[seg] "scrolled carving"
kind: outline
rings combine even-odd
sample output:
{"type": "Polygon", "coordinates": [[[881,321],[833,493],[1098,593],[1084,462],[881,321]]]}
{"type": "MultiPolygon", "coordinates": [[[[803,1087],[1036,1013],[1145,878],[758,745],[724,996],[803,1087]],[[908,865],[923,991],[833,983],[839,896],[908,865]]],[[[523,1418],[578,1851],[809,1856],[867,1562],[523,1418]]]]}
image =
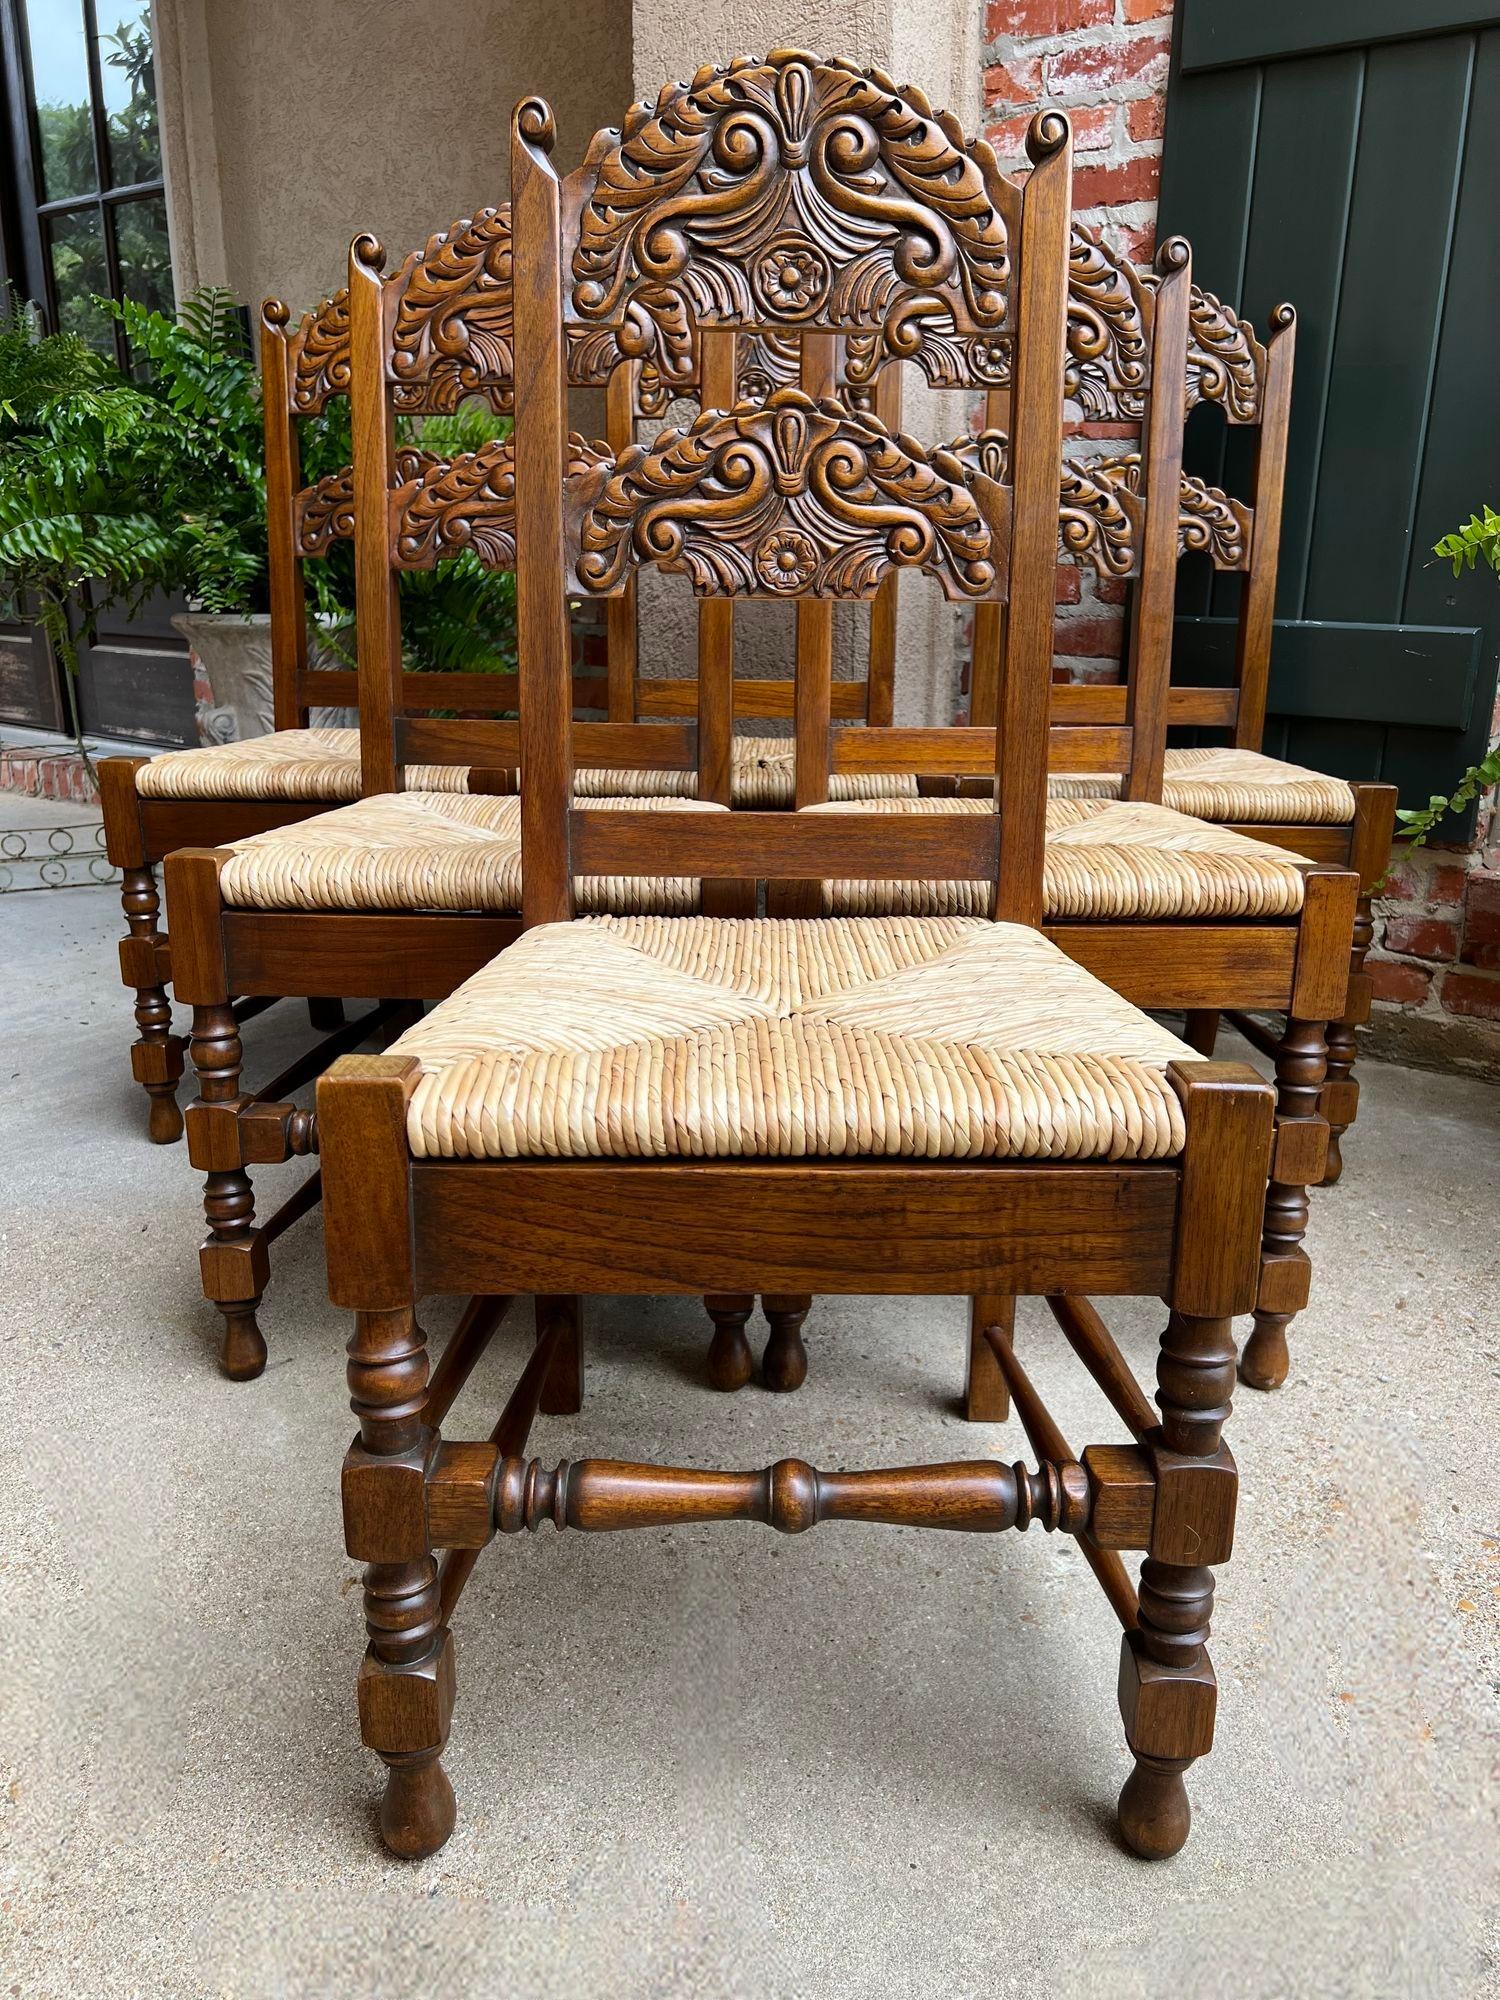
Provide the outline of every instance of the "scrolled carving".
{"type": "Polygon", "coordinates": [[[1189,410],[1206,401],[1221,403],[1230,423],[1253,423],[1258,416],[1261,376],[1265,361],[1265,350],[1255,338],[1250,326],[1212,294],[1194,285],[1189,313],[1187,404],[1189,410]]]}
{"type": "Polygon", "coordinates": [[[1120,461],[1106,461],[1090,465],[1066,464],[1062,468],[1059,521],[1059,549],[1076,561],[1090,563],[1098,574],[1123,577],[1134,573],[1137,561],[1139,506],[1134,490],[1115,482],[1109,474],[1120,461]]]}
{"type": "MultiPolygon", "coordinates": [[[[396,468],[399,482],[389,497],[393,566],[405,570],[431,568],[438,562],[470,550],[488,569],[509,570],[516,568],[514,442],[508,438],[489,442],[478,450],[448,459],[412,446],[397,452],[396,468]]],[[[612,462],[603,450],[571,436],[569,474],[575,477],[607,466],[612,462]]]]}
{"type": "MultiPolygon", "coordinates": [[[[913,359],[930,385],[939,388],[977,387],[994,388],[1009,386],[1012,348],[1008,334],[994,333],[960,334],[949,315],[934,315],[921,321],[914,332],[915,346],[907,358],[913,359]]],[[[845,344],[845,380],[851,387],[871,384],[890,355],[880,332],[851,333],[845,344]]]]}
{"type": "Polygon", "coordinates": [[[292,406],[297,415],[307,416],[320,413],[332,395],[348,395],[350,384],[349,309],[347,288],[342,288],[302,319],[291,340],[293,371],[292,406]]]}
{"type": "Polygon", "coordinates": [[[408,259],[393,281],[397,294],[390,363],[397,410],[452,410],[468,395],[484,394],[494,407],[497,393],[507,407],[513,371],[512,314],[512,236],[509,204],[485,209],[431,238],[423,250],[408,259]]]}
{"type": "Polygon", "coordinates": [[[866,599],[892,568],[924,567],[956,598],[978,597],[993,589],[997,572],[993,540],[955,458],[889,434],[877,420],[832,401],[816,402],[797,390],[782,389],[762,404],[742,403],[732,412],[704,412],[685,433],[669,429],[650,446],[628,446],[609,467],[574,485],[573,504],[579,509],[577,573],[581,589],[598,595],[613,591],[631,564],[651,564],[687,574],[698,594],[808,594],[866,599]]]}
{"type": "Polygon", "coordinates": [[[507,570],[515,568],[515,516],[514,451],[511,439],[491,441],[477,451],[447,459],[424,455],[426,462],[412,471],[390,496],[390,512],[393,561],[399,569],[422,569],[469,549],[488,567],[507,570]]]}
{"type": "MultiPolygon", "coordinates": [[[[1189,552],[1207,553],[1216,569],[1235,571],[1248,567],[1253,511],[1247,505],[1185,472],[1180,478],[1177,550],[1179,557],[1189,552]]],[[[1112,489],[1128,505],[1140,493],[1143,467],[1141,453],[1131,453],[1096,462],[1090,469],[1095,481],[1112,489]]]]}
{"type": "Polygon", "coordinates": [[[584,199],[572,261],[570,312],[583,321],[618,321],[625,351],[658,357],[664,377],[682,383],[690,371],[691,326],[737,323],[879,329],[894,354],[916,355],[922,321],[937,316],[966,331],[994,331],[1006,324],[1009,268],[1007,219],[1015,201],[986,144],[967,142],[954,120],[879,72],[783,49],[763,59],[743,59],[664,88],[654,109],[634,107],[616,144],[595,154],[595,178],[584,199]]]}
{"type": "Polygon", "coordinates": [[[334,541],[352,538],[354,531],[353,470],[347,466],[325,475],[311,486],[301,490],[296,497],[295,512],[297,551],[301,557],[322,557],[334,541]]]}
{"type": "Polygon", "coordinates": [[[1179,554],[1191,551],[1207,553],[1216,569],[1232,571],[1243,570],[1249,567],[1253,510],[1244,503],[1190,475],[1182,475],[1179,520],[1179,554]]]}
{"type": "Polygon", "coordinates": [[[1065,393],[1079,402],[1089,419],[1138,419],[1143,415],[1149,374],[1149,338],[1143,298],[1146,288],[1134,266],[1108,248],[1097,231],[1075,224],[1070,237],[1065,393]]]}

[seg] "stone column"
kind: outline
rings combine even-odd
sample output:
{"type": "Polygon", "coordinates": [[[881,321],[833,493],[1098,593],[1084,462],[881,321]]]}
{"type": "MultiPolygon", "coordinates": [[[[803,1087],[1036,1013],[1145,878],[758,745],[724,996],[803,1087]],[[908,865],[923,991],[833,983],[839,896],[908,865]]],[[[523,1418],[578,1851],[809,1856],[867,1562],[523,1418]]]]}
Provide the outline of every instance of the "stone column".
{"type": "MultiPolygon", "coordinates": [[[[664,80],[689,78],[702,65],[791,45],[880,67],[897,79],[918,84],[935,107],[950,109],[968,132],[980,129],[983,0],[720,0],[684,7],[679,0],[632,0],[634,95],[653,103],[664,80]]],[[[957,696],[962,616],[926,577],[906,577],[901,586],[895,718],[899,724],[940,723],[952,720],[957,696]]],[[[694,606],[679,578],[649,577],[642,592],[642,661],[647,673],[690,675],[695,671],[694,606]]],[[[787,674],[793,654],[790,607],[755,604],[740,608],[735,622],[738,670],[778,677],[787,674]]],[[[929,391],[916,370],[905,368],[903,429],[927,443],[953,437],[965,429],[976,397],[929,391]]],[[[848,676],[863,672],[867,616],[861,606],[840,611],[835,672],[848,676]]]]}

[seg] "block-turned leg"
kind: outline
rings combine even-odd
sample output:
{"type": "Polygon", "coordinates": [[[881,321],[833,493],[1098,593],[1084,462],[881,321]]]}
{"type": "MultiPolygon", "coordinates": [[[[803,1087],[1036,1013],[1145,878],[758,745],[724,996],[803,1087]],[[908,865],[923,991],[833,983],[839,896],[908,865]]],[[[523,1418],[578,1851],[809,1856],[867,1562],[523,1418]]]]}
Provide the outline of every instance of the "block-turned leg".
{"type": "Polygon", "coordinates": [[[362,1740],[382,1758],[388,1772],[378,1822],[388,1849],[415,1859],[439,1850],[453,1830],[457,1810],[443,1762],[455,1696],[454,1642],[444,1623],[427,1507],[427,1471],[435,1434],[423,1421],[430,1376],[425,1341],[414,1308],[405,1106],[417,1069],[407,1058],[345,1057],[320,1079],[318,1100],[330,1295],[336,1305],[354,1307],[357,1322],[348,1349],[348,1382],[360,1433],[345,1458],[342,1483],[346,1549],[366,1566],[363,1577],[368,1646],[357,1682],[362,1740]]]}
{"type": "Polygon", "coordinates": [[[1123,1635],[1119,1679],[1120,1710],[1134,1765],[1119,1798],[1120,1833],[1133,1852],[1149,1860],[1177,1853],[1188,1837],[1191,1815],[1183,1774],[1213,1743],[1217,1688],[1207,1650],[1214,1595],[1213,1568],[1231,1553],[1238,1484],[1234,1462],[1222,1440],[1236,1375],[1232,1315],[1256,1297],[1260,1203],[1270,1162],[1271,1094],[1250,1069],[1226,1065],[1198,1074],[1186,1063],[1170,1072],[1183,1095],[1187,1132],[1169,1320],[1159,1348],[1156,1401],[1162,1420],[1143,1440],[1155,1487],[1148,1551],[1142,1566],[1136,1625],[1123,1635]]]}
{"type": "Polygon", "coordinates": [[[183,1039],[173,1032],[171,1008],[163,976],[168,944],[159,927],[160,905],[155,872],[147,846],[135,776],[144,759],[106,759],[99,767],[106,847],[109,859],[122,870],[121,902],[128,934],[118,944],[122,982],[135,993],[134,1014],[137,1038],[131,1049],[131,1072],[149,1099],[148,1132],[153,1143],[170,1144],[181,1138],[184,1127],[176,1092],[185,1068],[183,1039]]]}
{"type": "Polygon", "coordinates": [[[1320,1183],[1326,1166],[1327,1131],[1319,1107],[1327,1056],[1324,1023],[1289,1020],[1274,1058],[1279,1121],[1272,1176],[1265,1199],[1261,1280],[1252,1329],[1241,1359],[1240,1376],[1247,1386],[1269,1391],[1283,1386],[1289,1369],[1288,1327],[1310,1296],[1311,1263],[1302,1244],[1309,1218],[1309,1187],[1320,1183]]]}

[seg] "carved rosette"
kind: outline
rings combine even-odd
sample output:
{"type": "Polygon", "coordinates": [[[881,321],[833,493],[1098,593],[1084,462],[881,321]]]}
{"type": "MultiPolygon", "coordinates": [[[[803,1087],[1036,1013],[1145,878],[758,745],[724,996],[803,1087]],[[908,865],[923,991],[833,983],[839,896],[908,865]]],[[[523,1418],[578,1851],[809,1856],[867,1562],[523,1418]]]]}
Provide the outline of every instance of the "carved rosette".
{"type": "Polygon", "coordinates": [[[466,396],[480,394],[496,409],[509,408],[513,367],[512,328],[512,237],[509,205],[485,209],[430,239],[423,251],[410,257],[392,282],[396,297],[390,365],[397,410],[454,410],[466,396]]]}
{"type": "Polygon", "coordinates": [[[350,380],[348,289],[341,289],[303,318],[292,338],[292,405],[296,415],[309,416],[321,412],[330,397],[349,393],[350,380]]]}
{"type": "Polygon", "coordinates": [[[986,145],[967,143],[955,121],[912,89],[902,95],[884,74],[784,49],[763,60],[742,59],[664,88],[654,108],[634,106],[618,144],[602,153],[578,222],[569,310],[581,321],[620,323],[624,351],[657,357],[663,376],[678,384],[690,379],[692,326],[733,324],[856,327],[882,331],[892,352],[914,357],[923,320],[937,317],[966,332],[999,330],[1006,323],[1009,268],[1007,221],[1015,200],[986,145]]]}
{"type": "MultiPolygon", "coordinates": [[[[909,355],[932,386],[939,388],[979,387],[994,388],[1009,386],[1012,348],[1008,334],[959,334],[946,314],[923,319],[915,329],[915,348],[909,355]]],[[[879,332],[850,334],[845,344],[844,381],[853,388],[872,383],[888,355],[885,341],[879,332]]]]}
{"type": "Polygon", "coordinates": [[[1134,267],[1108,248],[1096,231],[1074,224],[1070,248],[1065,392],[1079,403],[1089,419],[1134,420],[1143,416],[1149,376],[1149,345],[1141,277],[1134,267]]]}
{"type": "Polygon", "coordinates": [[[301,557],[323,557],[334,540],[353,538],[354,527],[353,471],[346,467],[326,475],[296,495],[295,514],[297,551],[301,557]]]}
{"type": "Polygon", "coordinates": [[[1265,350],[1256,339],[1248,323],[1240,319],[1215,296],[1194,286],[1189,315],[1187,407],[1190,411],[1201,402],[1221,403],[1230,423],[1253,423],[1258,416],[1261,374],[1265,363],[1265,350]]]}
{"type": "Polygon", "coordinates": [[[761,405],[742,403],[732,412],[705,412],[685,433],[669,429],[649,448],[635,444],[576,488],[580,588],[601,595],[613,591],[632,564],[651,564],[687,574],[697,593],[869,598],[891,569],[920,567],[937,576],[948,596],[967,599],[988,593],[997,576],[991,537],[955,458],[891,436],[876,420],[831,401],[816,402],[796,390],[782,389],[761,405]]]}
{"type": "Polygon", "coordinates": [[[800,380],[801,346],[798,334],[767,330],[738,336],[736,344],[736,388],[739,399],[767,400],[777,388],[797,386],[800,380]]]}

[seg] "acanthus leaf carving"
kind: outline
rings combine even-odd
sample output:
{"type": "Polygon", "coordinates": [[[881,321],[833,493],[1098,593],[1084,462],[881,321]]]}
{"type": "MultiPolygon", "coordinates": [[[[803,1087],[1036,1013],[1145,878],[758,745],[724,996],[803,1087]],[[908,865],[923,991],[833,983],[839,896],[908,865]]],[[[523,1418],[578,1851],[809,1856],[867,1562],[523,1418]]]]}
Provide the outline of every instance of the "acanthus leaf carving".
{"type": "Polygon", "coordinates": [[[393,282],[397,293],[390,361],[397,410],[452,410],[468,395],[483,394],[495,408],[509,408],[513,373],[512,240],[509,204],[485,209],[430,239],[423,251],[409,258],[393,282]]]}
{"type": "Polygon", "coordinates": [[[428,569],[441,560],[471,550],[486,567],[508,570],[515,568],[515,498],[513,442],[509,437],[448,459],[429,453],[416,453],[416,462],[398,468],[403,480],[390,494],[391,547],[396,568],[428,569]]]}
{"type": "Polygon", "coordinates": [[[1143,298],[1145,286],[1134,266],[1111,251],[1095,230],[1075,224],[1070,235],[1065,393],[1079,403],[1089,419],[1134,420],[1143,416],[1149,376],[1149,340],[1143,298]]]}
{"type": "MultiPolygon", "coordinates": [[[[1125,577],[1136,570],[1139,532],[1139,505],[1129,484],[1125,458],[1087,462],[1065,462],[1061,470],[1059,501],[1059,555],[1065,559],[1090,563],[1100,575],[1125,577]]],[[[1002,487],[1010,484],[1009,440],[1005,432],[991,429],[958,437],[944,449],[970,474],[979,473],[1002,487]]]]}
{"type": "Polygon", "coordinates": [[[347,288],[342,288],[304,317],[292,337],[292,404],[296,415],[309,416],[320,413],[331,396],[348,394],[350,383],[349,313],[347,288]]]}
{"type": "MultiPolygon", "coordinates": [[[[398,483],[390,494],[389,509],[393,563],[398,569],[423,569],[468,551],[489,569],[515,569],[515,467],[513,439],[492,440],[476,451],[446,458],[417,447],[404,447],[395,454],[398,483]]],[[[574,480],[598,473],[613,462],[606,449],[570,435],[568,477],[574,480]]]]}
{"type": "Polygon", "coordinates": [[[763,404],[741,403],[733,412],[703,412],[687,431],[666,430],[650,447],[635,444],[575,486],[579,587],[592,594],[610,594],[632,565],[649,564],[686,573],[698,594],[811,595],[867,599],[891,569],[920,567],[935,575],[951,598],[982,597],[994,587],[996,568],[991,534],[955,460],[888,433],[876,420],[830,400],[816,402],[798,390],[781,388],[763,404]]]}
{"type": "Polygon", "coordinates": [[[915,356],[922,322],[937,315],[966,331],[996,331],[1006,323],[1009,270],[1007,214],[1014,200],[986,145],[967,145],[955,124],[912,89],[902,95],[882,73],[783,49],[762,60],[742,59],[664,88],[654,109],[634,107],[618,144],[601,152],[579,216],[569,306],[578,320],[621,323],[624,351],[657,356],[664,376],[679,384],[689,379],[692,325],[732,324],[880,329],[894,354],[915,356]]]}
{"type": "MultiPolygon", "coordinates": [[[[1207,553],[1216,569],[1232,571],[1248,567],[1254,511],[1245,504],[1189,474],[1180,474],[1177,546],[1178,557],[1190,552],[1207,553]]],[[[1138,451],[1095,462],[1091,470],[1096,481],[1110,485],[1124,499],[1140,496],[1143,472],[1143,456],[1138,451]]]]}
{"type": "Polygon", "coordinates": [[[295,498],[295,520],[297,550],[300,557],[324,556],[334,540],[352,538],[354,530],[353,468],[345,467],[325,475],[312,485],[301,490],[295,498]]]}
{"type": "Polygon", "coordinates": [[[1260,380],[1265,363],[1265,350],[1255,338],[1251,327],[1215,296],[1194,285],[1189,312],[1187,407],[1190,411],[1201,402],[1221,403],[1230,423],[1253,423],[1259,414],[1260,380]]]}

